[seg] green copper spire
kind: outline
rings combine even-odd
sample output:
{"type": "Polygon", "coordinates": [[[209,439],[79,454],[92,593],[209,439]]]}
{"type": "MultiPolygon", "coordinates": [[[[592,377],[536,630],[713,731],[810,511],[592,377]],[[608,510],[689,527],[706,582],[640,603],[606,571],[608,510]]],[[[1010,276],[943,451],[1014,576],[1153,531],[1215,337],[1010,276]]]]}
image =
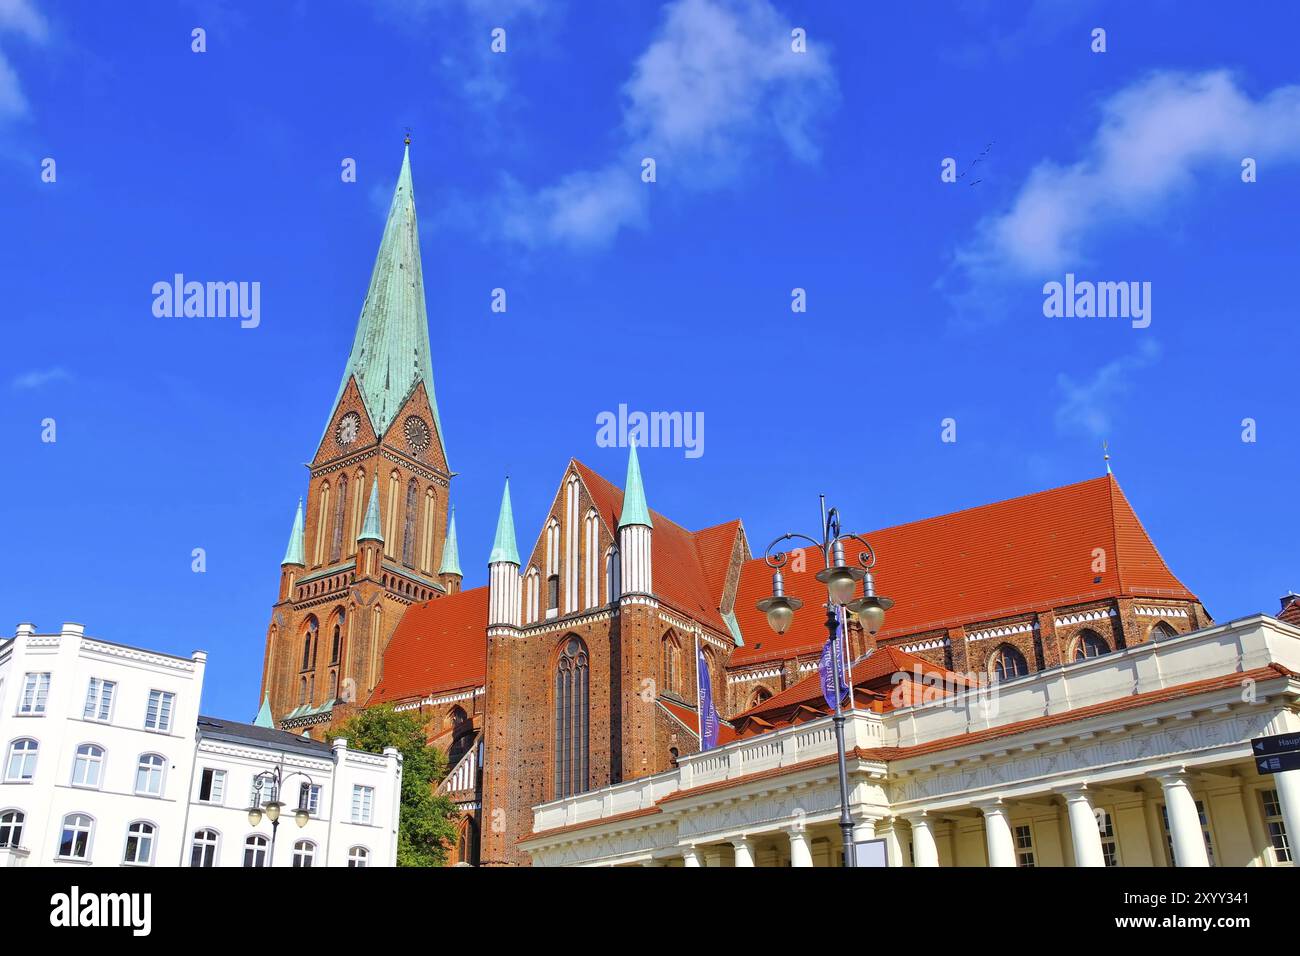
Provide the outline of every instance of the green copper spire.
{"type": "Polygon", "coordinates": [[[285,555],[282,561],[282,565],[305,565],[304,552],[303,512],[302,501],[300,497],[285,555]]]}
{"type": "Polygon", "coordinates": [[[623,506],[618,528],[632,525],[643,525],[649,528],[653,527],[646,501],[635,445],[634,441],[630,447],[626,485],[625,485],[623,506]]]}
{"type": "Polygon", "coordinates": [[[255,726],[274,729],[275,725],[273,719],[269,701],[269,695],[265,696],[254,723],[255,726]]]}
{"type": "Polygon", "coordinates": [[[377,474],[372,484],[372,490],[360,535],[358,537],[358,541],[367,540],[375,540],[380,542],[384,540],[380,526],[380,519],[378,489],[378,478],[377,474]]]}
{"type": "Polygon", "coordinates": [[[351,376],[355,376],[372,423],[379,436],[386,432],[417,382],[424,383],[440,440],[443,436],[434,390],[430,344],[408,144],[405,150],[401,169],[351,351],[334,405],[336,409],[351,376]]]}
{"type": "Polygon", "coordinates": [[[437,574],[450,574],[463,577],[459,562],[457,537],[454,513],[454,507],[450,512],[449,522],[442,553],[441,564],[437,574]]]}
{"type": "Polygon", "coordinates": [[[507,477],[493,546],[488,563],[508,562],[519,566],[520,562],[517,548],[509,488],[509,481],[507,477]]]}

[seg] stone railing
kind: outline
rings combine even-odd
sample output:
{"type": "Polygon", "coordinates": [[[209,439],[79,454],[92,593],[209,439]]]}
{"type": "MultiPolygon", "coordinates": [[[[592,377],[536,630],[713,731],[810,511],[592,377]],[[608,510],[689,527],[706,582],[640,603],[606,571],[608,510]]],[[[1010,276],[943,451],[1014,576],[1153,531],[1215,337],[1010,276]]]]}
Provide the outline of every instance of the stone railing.
{"type": "MultiPolygon", "coordinates": [[[[796,726],[736,741],[712,750],[681,757],[676,769],[598,789],[534,807],[534,831],[539,832],[596,821],[651,808],[671,794],[726,781],[736,781],[750,775],[834,756],[836,749],[833,720],[827,717],[796,726]]],[[[845,726],[846,750],[880,747],[881,743],[881,722],[878,716],[859,711],[850,715],[845,726]]]]}

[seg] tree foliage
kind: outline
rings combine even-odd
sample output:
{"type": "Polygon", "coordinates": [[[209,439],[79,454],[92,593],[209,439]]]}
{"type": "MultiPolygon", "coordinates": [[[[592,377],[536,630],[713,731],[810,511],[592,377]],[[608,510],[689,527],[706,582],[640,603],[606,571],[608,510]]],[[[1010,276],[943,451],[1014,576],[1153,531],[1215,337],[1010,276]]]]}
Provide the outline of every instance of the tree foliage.
{"type": "Polygon", "coordinates": [[[356,712],[340,723],[332,725],[325,739],[347,738],[349,748],[379,754],[388,746],[396,747],[403,757],[397,866],[443,866],[457,835],[457,808],[447,796],[435,794],[434,788],[447,773],[447,757],[443,752],[427,743],[422,716],[416,711],[396,712],[390,704],[356,712]]]}

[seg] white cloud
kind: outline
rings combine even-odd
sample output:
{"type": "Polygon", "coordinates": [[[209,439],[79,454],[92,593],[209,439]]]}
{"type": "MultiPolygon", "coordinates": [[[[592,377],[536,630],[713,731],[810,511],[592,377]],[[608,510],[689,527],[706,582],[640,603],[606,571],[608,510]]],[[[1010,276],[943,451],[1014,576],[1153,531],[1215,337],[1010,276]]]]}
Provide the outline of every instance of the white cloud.
{"type": "MultiPolygon", "coordinates": [[[[0,36],[15,35],[37,44],[44,43],[48,36],[48,26],[44,18],[28,0],[0,0],[0,36]]],[[[29,105],[18,76],[4,51],[0,48],[0,121],[25,116],[29,111],[29,105]]]]}
{"type": "Polygon", "coordinates": [[[1119,92],[1102,105],[1100,125],[1079,159],[1065,166],[1044,160],[1032,170],[1009,209],[979,223],[975,237],[957,252],[955,266],[973,282],[1004,275],[1040,275],[1078,264],[1090,237],[1107,224],[1142,220],[1174,196],[1190,193],[1198,175],[1208,175],[1226,183],[1239,183],[1241,159],[1252,156],[1262,165],[1300,160],[1300,85],[1283,86],[1254,99],[1225,70],[1197,74],[1157,72],[1119,92]]]}
{"type": "Polygon", "coordinates": [[[552,241],[576,245],[608,243],[622,228],[643,225],[650,189],[679,187],[712,189],[736,180],[752,150],[767,141],[780,141],[798,161],[810,162],[819,156],[812,127],[837,98],[837,85],[822,45],[813,37],[805,54],[791,51],[791,23],[766,0],[676,0],[665,7],[661,28],[638,59],[626,84],[616,156],[600,167],[563,175],[557,182],[531,193],[509,180],[499,214],[505,236],[532,245],[552,241]],[[658,182],[653,186],[641,182],[642,158],[656,160],[658,182]]]}
{"type": "Polygon", "coordinates": [[[1085,382],[1076,382],[1063,373],[1058,375],[1057,383],[1063,397],[1055,412],[1055,424],[1061,432],[1082,432],[1094,438],[1104,438],[1110,430],[1118,401],[1129,390],[1136,374],[1156,362],[1161,351],[1154,340],[1146,338],[1134,354],[1115,359],[1100,368],[1085,382]]]}
{"type": "Polygon", "coordinates": [[[11,383],[11,387],[15,390],[27,390],[36,389],[48,384],[63,381],[70,381],[72,377],[71,373],[61,367],[29,371],[16,376],[11,383]]]}

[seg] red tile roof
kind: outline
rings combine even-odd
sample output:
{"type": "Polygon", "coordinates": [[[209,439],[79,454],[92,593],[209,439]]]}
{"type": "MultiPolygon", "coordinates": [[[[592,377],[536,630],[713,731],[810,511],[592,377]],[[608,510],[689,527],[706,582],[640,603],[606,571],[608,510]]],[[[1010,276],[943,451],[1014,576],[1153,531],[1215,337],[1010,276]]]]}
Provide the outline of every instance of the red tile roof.
{"type": "MultiPolygon", "coordinates": [[[[730,633],[719,611],[721,588],[720,581],[725,578],[725,563],[720,570],[715,562],[730,560],[730,547],[722,548],[719,543],[724,535],[716,528],[706,530],[703,551],[698,547],[697,536],[652,509],[652,587],[660,600],[724,635],[730,633]],[[725,557],[718,554],[725,550],[725,557]]],[[[617,529],[623,498],[623,491],[576,459],[572,462],[594,500],[597,509],[612,529],[617,529]]]]}
{"type": "MultiPolygon", "coordinates": [[[[1166,566],[1112,475],[878,531],[865,535],[877,553],[876,591],[897,601],[879,637],[886,639],[1105,597],[1140,596],[1196,600],[1166,566]],[[1093,572],[1096,548],[1105,553],[1105,571],[1093,572]]],[[[826,593],[814,576],[820,568],[820,555],[811,555],[803,573],[785,573],[785,592],[805,601],[787,634],[775,636],[754,604],[771,591],[771,571],[760,558],[743,566],[735,609],[746,641],[731,657],[731,667],[817,652],[825,639],[822,617],[817,609],[826,593]]]]}
{"type": "Polygon", "coordinates": [[[404,613],[384,653],[383,675],[368,701],[371,705],[420,697],[439,692],[481,686],[486,675],[486,633],[488,614],[488,587],[480,587],[411,606],[404,613]]]}
{"type": "Polygon", "coordinates": [[[1300,596],[1292,593],[1281,599],[1282,607],[1277,616],[1278,620],[1300,627],[1300,596]]]}

